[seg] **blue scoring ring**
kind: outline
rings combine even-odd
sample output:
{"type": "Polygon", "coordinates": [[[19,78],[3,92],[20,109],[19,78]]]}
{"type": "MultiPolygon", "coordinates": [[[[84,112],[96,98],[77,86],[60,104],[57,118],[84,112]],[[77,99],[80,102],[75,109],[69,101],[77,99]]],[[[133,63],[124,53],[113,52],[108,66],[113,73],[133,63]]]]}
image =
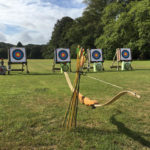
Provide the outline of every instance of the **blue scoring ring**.
{"type": "Polygon", "coordinates": [[[65,50],[61,50],[58,55],[59,55],[59,58],[63,60],[66,60],[68,58],[68,54],[65,50]]]}
{"type": "Polygon", "coordinates": [[[13,55],[12,53],[14,59],[19,60],[23,59],[24,55],[24,54],[21,50],[17,49],[13,51],[13,55]],[[19,54],[19,55],[18,56],[18,54],[19,54]]]}

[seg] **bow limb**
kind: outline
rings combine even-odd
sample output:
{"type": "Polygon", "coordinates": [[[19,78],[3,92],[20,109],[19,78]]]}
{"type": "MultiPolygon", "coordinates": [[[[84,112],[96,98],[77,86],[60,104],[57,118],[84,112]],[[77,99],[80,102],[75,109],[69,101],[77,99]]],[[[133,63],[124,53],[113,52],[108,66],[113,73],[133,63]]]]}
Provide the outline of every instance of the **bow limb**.
{"type": "MultiPolygon", "coordinates": [[[[136,94],[135,92],[129,91],[123,91],[117,94],[117,95],[107,102],[103,104],[100,104],[96,101],[98,100],[91,100],[90,98],[86,97],[85,97],[80,93],[78,93],[78,97],[80,102],[83,104],[88,105],[86,106],[100,107],[105,106],[111,104],[116,101],[122,96],[126,94],[128,94],[134,96],[138,98],[140,98],[140,95],[136,94]]],[[[74,92],[74,89],[70,80],[69,76],[67,72],[64,72],[65,77],[69,87],[72,92],[74,92]]]]}
{"type": "Polygon", "coordinates": [[[134,96],[138,98],[142,97],[134,92],[130,91],[123,91],[119,93],[109,101],[103,104],[95,104],[92,106],[96,107],[100,107],[105,106],[111,104],[116,101],[122,96],[126,94],[128,94],[134,96]]]}
{"type": "MultiPolygon", "coordinates": [[[[87,97],[84,97],[79,91],[78,96],[78,98],[81,103],[86,105],[89,106],[93,106],[95,104],[100,104],[95,100],[91,100],[87,97]]],[[[64,72],[65,77],[69,87],[72,93],[73,91],[74,93],[74,88],[70,80],[69,76],[67,72],[64,72]]]]}

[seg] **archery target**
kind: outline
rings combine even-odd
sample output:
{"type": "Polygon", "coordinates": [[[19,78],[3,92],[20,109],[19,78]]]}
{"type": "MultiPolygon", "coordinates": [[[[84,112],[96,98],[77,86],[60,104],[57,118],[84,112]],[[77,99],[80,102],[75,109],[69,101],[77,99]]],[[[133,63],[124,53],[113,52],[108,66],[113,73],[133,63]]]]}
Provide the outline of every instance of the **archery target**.
{"type": "Polygon", "coordinates": [[[128,61],[132,59],[131,56],[131,50],[128,48],[121,48],[121,55],[120,60],[122,61],[126,61],[124,60],[128,61]]]}
{"type": "Polygon", "coordinates": [[[19,60],[23,59],[24,55],[24,54],[21,50],[17,49],[13,51],[13,54],[12,52],[13,58],[16,58],[14,59],[19,60]]]}
{"type": "Polygon", "coordinates": [[[102,62],[103,61],[102,50],[100,49],[91,49],[91,62],[102,62]]]}
{"type": "Polygon", "coordinates": [[[70,62],[70,50],[69,49],[65,49],[61,48],[56,50],[57,52],[56,51],[57,59],[56,58],[57,62],[70,62]]]}
{"type": "Polygon", "coordinates": [[[58,53],[60,54],[58,54],[60,59],[62,60],[66,60],[68,57],[68,53],[64,50],[63,50],[58,53]]]}
{"type": "Polygon", "coordinates": [[[16,63],[19,62],[17,63],[27,62],[26,59],[26,53],[25,48],[21,48],[13,47],[14,48],[10,48],[10,62],[14,62],[16,63]]]}

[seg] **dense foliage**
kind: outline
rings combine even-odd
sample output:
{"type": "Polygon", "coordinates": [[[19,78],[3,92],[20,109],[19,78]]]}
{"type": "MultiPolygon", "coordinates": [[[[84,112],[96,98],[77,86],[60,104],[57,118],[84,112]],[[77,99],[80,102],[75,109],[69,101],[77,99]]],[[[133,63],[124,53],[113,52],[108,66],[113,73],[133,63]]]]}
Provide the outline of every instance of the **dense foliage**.
{"type": "Polygon", "coordinates": [[[78,44],[86,49],[89,48],[102,48],[104,52],[105,59],[111,59],[114,55],[116,48],[127,48],[125,47],[131,48],[133,57],[135,59],[150,59],[150,17],[150,4],[149,0],[86,0],[84,1],[87,5],[87,7],[83,13],[82,17],[73,20],[69,17],[65,17],[60,20],[58,20],[56,24],[53,32],[52,37],[48,44],[48,48],[44,51],[50,53],[48,54],[53,54],[53,50],[58,47],[67,47],[71,48],[72,57],[76,57],[75,50],[78,44]]]}
{"type": "MultiPolygon", "coordinates": [[[[53,58],[54,50],[55,48],[59,48],[61,47],[66,48],[70,48],[71,52],[72,58],[76,58],[76,49],[77,45],[80,45],[86,49],[97,48],[102,48],[103,50],[105,59],[112,59],[115,53],[116,48],[131,48],[132,52],[133,59],[150,59],[150,0],[84,0],[87,6],[83,13],[82,17],[77,18],[74,20],[69,17],[64,17],[56,22],[51,38],[47,45],[36,45],[30,44],[25,46],[27,51],[28,58],[53,58]]],[[[7,49],[13,45],[10,44],[0,43],[0,57],[7,58],[7,49]]],[[[22,45],[20,42],[18,46],[22,45]]]]}
{"type": "Polygon", "coordinates": [[[46,58],[43,56],[43,52],[46,46],[44,45],[37,45],[29,44],[24,46],[21,42],[17,42],[19,43],[16,45],[14,45],[6,43],[0,42],[0,58],[8,58],[8,49],[11,47],[16,46],[21,47],[25,47],[27,52],[27,58],[32,59],[39,59],[46,58]]]}
{"type": "Polygon", "coordinates": [[[13,45],[6,43],[0,42],[0,58],[7,58],[8,54],[8,49],[13,46],[13,45]]]}

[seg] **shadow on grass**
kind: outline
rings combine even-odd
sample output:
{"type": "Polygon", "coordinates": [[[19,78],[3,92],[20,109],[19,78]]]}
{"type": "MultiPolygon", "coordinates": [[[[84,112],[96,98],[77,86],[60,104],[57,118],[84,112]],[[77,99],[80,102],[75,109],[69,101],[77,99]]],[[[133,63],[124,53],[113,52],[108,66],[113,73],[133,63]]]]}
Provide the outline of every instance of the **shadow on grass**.
{"type": "Polygon", "coordinates": [[[149,69],[145,68],[146,69],[135,69],[135,71],[150,71],[150,67],[149,69]]]}
{"type": "Polygon", "coordinates": [[[59,76],[64,74],[58,73],[40,73],[36,72],[28,73],[21,73],[19,72],[15,74],[13,73],[14,74],[9,74],[9,76],[22,75],[29,75],[27,76],[34,75],[32,76],[37,75],[43,75],[47,76],[52,75],[59,75],[59,76]]]}
{"type": "Polygon", "coordinates": [[[109,130],[101,130],[96,128],[88,127],[79,127],[75,129],[75,132],[77,132],[83,135],[85,134],[87,136],[92,136],[90,135],[94,136],[92,135],[99,136],[104,135],[117,134],[121,134],[119,132],[114,130],[115,131],[109,130]]]}
{"type": "MultiPolygon", "coordinates": [[[[110,118],[110,122],[115,125],[117,126],[119,132],[120,132],[126,135],[136,141],[137,141],[144,146],[146,146],[150,148],[150,141],[148,141],[142,137],[141,136],[141,135],[145,135],[148,136],[148,135],[141,133],[140,133],[133,131],[125,126],[126,125],[121,122],[117,121],[115,117],[115,116],[118,114],[114,115],[110,118]]],[[[121,114],[121,112],[117,113],[120,114],[121,114]]]]}
{"type": "MultiPolygon", "coordinates": [[[[99,71],[95,72],[91,71],[87,72],[89,71],[85,71],[84,70],[83,75],[90,74],[98,74],[102,73],[100,74],[105,73],[110,73],[108,72],[114,73],[118,73],[119,72],[120,73],[129,72],[133,71],[131,72],[135,71],[139,71],[135,69],[136,70],[122,70],[124,71],[120,70],[119,71],[115,70],[109,70],[99,71]]],[[[77,73],[74,71],[72,71],[72,73],[77,73]]],[[[147,70],[148,72],[148,69],[147,70]]],[[[150,69],[149,70],[150,72],[150,69]]]]}
{"type": "Polygon", "coordinates": [[[50,72],[52,73],[44,73],[32,72],[34,73],[24,74],[27,75],[62,75],[64,74],[53,72],[55,73],[50,72]]]}

